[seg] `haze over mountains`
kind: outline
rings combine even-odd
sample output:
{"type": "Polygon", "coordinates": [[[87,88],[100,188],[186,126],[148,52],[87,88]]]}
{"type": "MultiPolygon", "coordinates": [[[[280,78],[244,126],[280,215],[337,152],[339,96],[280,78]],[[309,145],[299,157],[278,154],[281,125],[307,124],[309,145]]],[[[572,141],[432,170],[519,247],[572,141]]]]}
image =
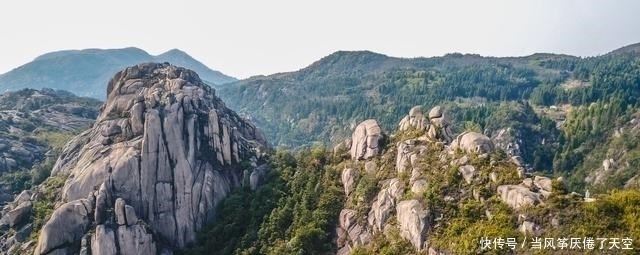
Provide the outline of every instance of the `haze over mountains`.
{"type": "Polygon", "coordinates": [[[9,91],[27,88],[51,88],[71,91],[80,96],[87,96],[101,99],[105,99],[106,84],[114,73],[128,66],[146,62],[169,62],[176,65],[189,68],[197,72],[206,83],[216,86],[237,80],[236,79],[211,69],[184,52],[177,49],[171,50],[156,56],[151,55],[143,50],[138,48],[131,47],[120,49],[101,49],[67,50],[48,53],[38,57],[30,62],[14,69],[0,76],[0,92],[9,91]]]}

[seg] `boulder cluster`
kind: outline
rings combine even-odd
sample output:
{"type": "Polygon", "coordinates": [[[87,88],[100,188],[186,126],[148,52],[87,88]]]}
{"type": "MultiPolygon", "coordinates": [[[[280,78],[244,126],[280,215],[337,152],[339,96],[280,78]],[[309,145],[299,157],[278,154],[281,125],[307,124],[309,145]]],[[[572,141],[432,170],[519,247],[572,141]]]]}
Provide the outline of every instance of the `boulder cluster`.
{"type": "MultiPolygon", "coordinates": [[[[341,255],[350,254],[355,247],[368,245],[378,232],[388,236],[389,228],[397,228],[399,235],[410,243],[418,251],[423,251],[429,254],[443,254],[429,246],[428,232],[437,224],[434,213],[426,209],[419,200],[410,198],[422,196],[429,187],[430,180],[423,173],[427,171],[444,171],[450,167],[455,167],[466,185],[473,185],[479,181],[480,171],[471,158],[489,158],[489,154],[495,151],[496,147],[491,139],[484,134],[468,131],[455,136],[451,130],[452,124],[443,108],[439,106],[432,108],[426,116],[420,106],[415,106],[399,123],[399,132],[418,131],[417,136],[398,141],[393,149],[396,176],[379,182],[380,190],[370,203],[369,211],[364,216],[364,220],[358,220],[358,212],[348,206],[341,211],[338,226],[336,227],[338,251],[341,255]],[[438,153],[438,167],[424,164],[422,160],[430,153],[438,153]],[[413,193],[406,196],[405,191],[413,193]]],[[[360,178],[366,175],[377,175],[378,165],[392,154],[383,151],[381,141],[385,135],[375,120],[366,120],[357,126],[350,140],[344,143],[351,149],[350,153],[353,164],[343,170],[341,177],[346,196],[352,197],[360,178]]],[[[525,177],[522,159],[516,155],[505,163],[513,167],[514,174],[522,178],[522,184],[512,185],[493,184],[497,195],[508,205],[517,210],[524,207],[540,204],[552,193],[552,183],[550,179],[542,176],[525,177]]],[[[470,192],[474,199],[483,202],[485,198],[476,188],[468,191],[460,190],[461,194],[470,192]]],[[[521,227],[525,231],[539,231],[539,227],[526,220],[521,227]]],[[[488,176],[492,183],[498,183],[501,177],[497,172],[493,171],[488,176]]],[[[447,195],[443,199],[451,202],[460,198],[447,195]]],[[[382,168],[389,166],[382,163],[382,168]]]]}
{"type": "Polygon", "coordinates": [[[409,114],[402,119],[399,124],[399,130],[402,131],[413,129],[427,132],[428,136],[433,139],[439,139],[448,143],[453,139],[453,134],[451,130],[451,122],[441,106],[436,106],[431,109],[428,114],[428,117],[424,115],[421,106],[414,106],[409,112],[409,114]]]}
{"type": "Polygon", "coordinates": [[[33,224],[30,220],[35,197],[35,193],[30,190],[25,190],[16,196],[14,200],[8,203],[3,207],[0,220],[0,231],[7,232],[0,237],[0,254],[17,254],[17,250],[18,250],[25,246],[33,245],[33,243],[21,243],[27,241],[33,230],[33,224]],[[14,231],[6,231],[11,229],[14,231]]]}
{"type": "MultiPolygon", "coordinates": [[[[336,229],[337,234],[338,254],[349,254],[354,247],[367,245],[375,233],[384,233],[389,226],[389,220],[394,214],[400,236],[408,241],[418,250],[428,250],[432,253],[436,252],[428,246],[426,235],[430,228],[432,215],[418,200],[412,199],[406,200],[404,196],[405,182],[397,177],[381,181],[382,188],[374,198],[369,211],[364,222],[356,220],[357,211],[350,209],[342,209],[340,216],[339,223],[336,229]]],[[[453,149],[460,148],[467,153],[488,153],[493,151],[494,147],[490,140],[481,134],[470,132],[461,135],[454,139],[450,121],[442,107],[436,106],[425,115],[420,106],[416,106],[399,122],[399,131],[406,131],[415,130],[424,132],[424,136],[409,139],[396,143],[396,149],[395,168],[398,175],[406,174],[410,176],[408,189],[415,194],[421,194],[428,186],[427,180],[421,176],[421,168],[419,161],[429,150],[428,144],[434,142],[443,144],[453,149]]],[[[383,153],[381,143],[386,136],[376,121],[371,119],[362,122],[357,125],[350,140],[345,143],[350,150],[351,159],[357,161],[363,161],[365,173],[361,173],[353,168],[345,168],[342,173],[342,180],[347,196],[353,192],[357,183],[357,179],[364,174],[376,174],[377,168],[374,158],[383,153]]]]}

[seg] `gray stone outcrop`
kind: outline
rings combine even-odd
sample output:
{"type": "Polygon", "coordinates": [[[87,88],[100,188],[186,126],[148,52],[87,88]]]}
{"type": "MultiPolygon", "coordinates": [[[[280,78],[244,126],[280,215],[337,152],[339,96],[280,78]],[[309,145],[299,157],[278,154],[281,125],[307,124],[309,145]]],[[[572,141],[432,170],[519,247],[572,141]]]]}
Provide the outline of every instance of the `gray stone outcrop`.
{"type": "Polygon", "coordinates": [[[458,148],[467,153],[476,153],[480,154],[489,153],[495,151],[495,147],[492,141],[486,136],[482,134],[475,132],[467,131],[457,136],[455,140],[453,141],[452,148],[458,148]]]}
{"type": "Polygon", "coordinates": [[[384,136],[381,129],[376,120],[370,119],[364,121],[357,125],[352,135],[351,141],[352,143],[350,148],[351,156],[352,160],[365,160],[377,155],[381,152],[382,146],[381,141],[383,140],[384,136]]]}
{"type": "Polygon", "coordinates": [[[62,190],[62,199],[69,205],[57,208],[41,232],[35,255],[45,254],[65,243],[76,243],[88,230],[88,222],[93,221],[99,228],[91,239],[91,254],[96,254],[96,249],[110,254],[114,240],[132,240],[129,244],[118,241],[117,251],[121,254],[134,254],[138,251],[156,251],[157,247],[151,237],[151,232],[163,241],[168,248],[181,248],[195,242],[195,233],[213,219],[216,206],[235,187],[242,185],[246,168],[252,167],[244,162],[257,162],[268,147],[263,136],[256,127],[228,109],[211,88],[200,80],[195,72],[167,64],[148,63],[130,67],[116,74],[108,84],[107,99],[93,127],[71,140],[63,150],[51,174],[69,176],[62,190]],[[88,195],[95,197],[95,213],[90,203],[83,202],[88,195]],[[63,225],[68,225],[66,234],[53,233],[63,225]]]}

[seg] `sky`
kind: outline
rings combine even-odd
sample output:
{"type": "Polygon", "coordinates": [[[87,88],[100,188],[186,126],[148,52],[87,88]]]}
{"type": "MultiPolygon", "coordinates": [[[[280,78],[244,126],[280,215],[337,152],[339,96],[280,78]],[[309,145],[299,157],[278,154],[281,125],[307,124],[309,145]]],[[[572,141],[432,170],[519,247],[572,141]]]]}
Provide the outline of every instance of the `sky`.
{"type": "Polygon", "coordinates": [[[450,52],[473,53],[488,56],[522,56],[540,52],[547,52],[586,56],[600,55],[626,45],[640,42],[640,0],[536,0],[404,1],[344,1],[331,0],[319,1],[282,0],[258,1],[195,1],[51,0],[26,0],[22,1],[1,1],[0,6],[0,73],[4,73],[48,52],[69,49],[138,47],[154,55],[175,48],[185,51],[211,68],[238,78],[298,70],[327,55],[339,50],[369,50],[397,57],[441,56],[450,52]]]}

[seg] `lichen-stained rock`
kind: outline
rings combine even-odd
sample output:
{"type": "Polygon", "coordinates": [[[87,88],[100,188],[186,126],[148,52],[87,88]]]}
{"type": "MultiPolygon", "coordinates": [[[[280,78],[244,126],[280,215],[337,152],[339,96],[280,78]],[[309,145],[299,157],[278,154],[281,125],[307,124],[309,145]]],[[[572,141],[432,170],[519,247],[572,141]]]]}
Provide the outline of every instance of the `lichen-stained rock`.
{"type": "Polygon", "coordinates": [[[482,134],[475,132],[467,131],[457,136],[452,145],[453,148],[459,148],[465,152],[470,153],[477,153],[479,154],[490,153],[494,151],[495,147],[492,141],[486,136],[482,134]]]}
{"type": "Polygon", "coordinates": [[[541,202],[540,198],[540,194],[533,192],[528,188],[524,186],[520,185],[502,185],[497,187],[497,191],[503,201],[513,208],[516,209],[520,208],[524,206],[535,205],[539,204],[541,202]]]}
{"type": "MultiPolygon", "coordinates": [[[[52,175],[69,175],[62,191],[62,200],[67,201],[77,201],[96,191],[95,223],[108,225],[110,217],[116,217],[116,223],[136,233],[136,222],[140,220],[170,249],[181,248],[195,241],[195,233],[213,219],[216,206],[235,187],[242,185],[243,173],[248,162],[260,158],[268,147],[262,134],[256,127],[228,109],[211,88],[200,80],[195,72],[167,64],[146,63],[127,68],[114,76],[107,86],[108,97],[93,127],[71,140],[63,150],[52,171],[52,175]],[[110,139],[110,143],[101,143],[105,135],[110,139]],[[128,222],[135,215],[135,222],[128,222]]],[[[124,246],[117,246],[121,255],[131,251],[122,250],[124,246]]],[[[122,227],[111,229],[118,237],[122,227]]],[[[50,234],[43,232],[41,238],[50,234]]]]}
{"type": "Polygon", "coordinates": [[[409,112],[409,114],[402,119],[399,124],[399,130],[402,131],[407,130],[412,128],[416,130],[428,130],[430,126],[430,121],[428,117],[424,115],[423,111],[421,106],[414,106],[409,112]]]}
{"type": "Polygon", "coordinates": [[[359,160],[368,159],[379,154],[381,151],[382,144],[379,143],[384,139],[384,135],[376,120],[368,119],[357,125],[352,135],[351,154],[351,158],[354,160],[359,160]]]}
{"type": "Polygon", "coordinates": [[[406,200],[398,203],[396,207],[398,225],[401,236],[409,241],[417,250],[421,250],[425,249],[426,233],[430,227],[428,223],[428,211],[424,209],[418,200],[406,200]]]}

